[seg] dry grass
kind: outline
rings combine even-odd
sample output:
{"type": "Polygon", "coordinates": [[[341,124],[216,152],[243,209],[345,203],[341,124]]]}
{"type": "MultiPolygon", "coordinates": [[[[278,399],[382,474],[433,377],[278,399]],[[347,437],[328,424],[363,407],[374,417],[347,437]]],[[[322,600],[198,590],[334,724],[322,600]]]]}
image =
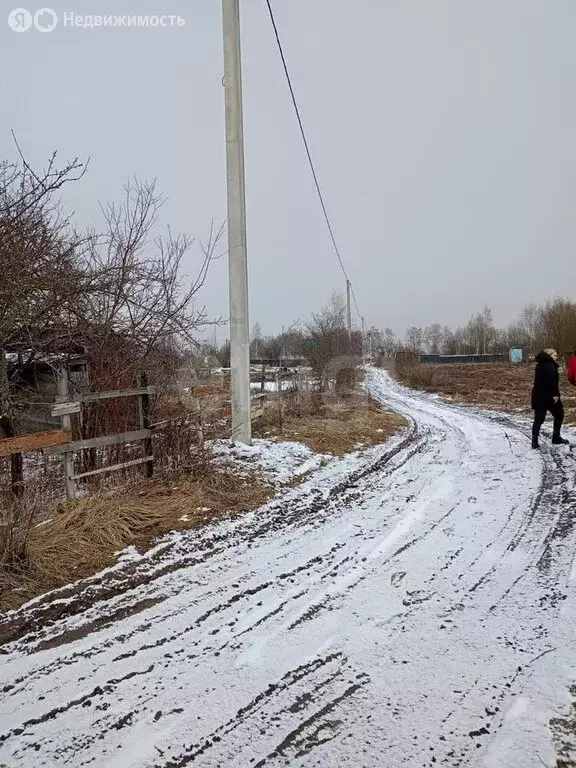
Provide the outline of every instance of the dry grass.
{"type": "Polygon", "coordinates": [[[569,689],[574,701],[571,706],[569,714],[565,717],[560,717],[554,718],[550,721],[550,725],[556,749],[557,757],[556,768],[576,768],[576,684],[569,689]]]}
{"type": "MultiPolygon", "coordinates": [[[[46,494],[31,500],[27,496],[26,505],[0,505],[3,517],[0,521],[0,610],[15,608],[33,597],[78,579],[91,575],[116,562],[115,553],[132,544],[142,552],[158,537],[173,530],[185,530],[259,507],[271,497],[273,489],[255,476],[248,478],[215,470],[208,459],[196,456],[193,472],[188,471],[190,435],[183,427],[182,435],[178,432],[177,449],[170,452],[171,461],[158,463],[160,467],[170,466],[173,470],[163,475],[161,471],[150,481],[135,480],[127,487],[102,487],[87,498],[66,503],[46,502],[46,494]],[[175,475],[174,469],[185,470],[175,475]]],[[[342,397],[317,395],[301,399],[297,402],[282,398],[282,414],[272,402],[265,419],[256,432],[305,443],[312,451],[340,455],[359,447],[381,443],[404,426],[405,422],[400,416],[386,411],[364,394],[356,393],[342,397]]],[[[171,425],[171,442],[175,442],[174,429],[171,425]]]]}
{"type": "Polygon", "coordinates": [[[361,446],[368,446],[382,443],[406,425],[405,420],[397,414],[383,410],[374,400],[361,395],[356,395],[344,399],[324,400],[311,411],[289,413],[282,421],[281,428],[277,419],[268,418],[259,428],[259,434],[270,434],[286,439],[301,442],[315,452],[342,455],[361,446]]]}
{"type": "MultiPolygon", "coordinates": [[[[457,402],[512,413],[531,413],[530,398],[535,366],[528,364],[515,365],[509,364],[472,364],[422,365],[418,364],[399,368],[394,374],[401,382],[413,387],[438,394],[457,402]]],[[[561,374],[561,390],[566,413],[566,423],[576,423],[576,389],[565,380],[565,374],[561,374]]]]}
{"type": "Polygon", "coordinates": [[[0,570],[0,610],[11,609],[42,593],[90,575],[115,562],[114,554],[131,544],[144,551],[155,538],[173,530],[186,530],[258,507],[270,498],[271,488],[256,478],[245,479],[229,473],[212,472],[164,485],[154,482],[130,489],[59,505],[51,519],[32,528],[18,566],[0,570]]]}

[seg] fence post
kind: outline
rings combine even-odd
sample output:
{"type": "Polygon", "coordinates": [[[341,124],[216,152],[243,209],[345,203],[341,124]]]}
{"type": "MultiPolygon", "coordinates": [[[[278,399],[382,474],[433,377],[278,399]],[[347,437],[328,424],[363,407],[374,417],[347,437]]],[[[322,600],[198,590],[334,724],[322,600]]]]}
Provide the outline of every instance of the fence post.
{"type": "MultiPolygon", "coordinates": [[[[151,422],[150,417],[150,405],[148,393],[144,393],[139,396],[139,406],[140,428],[149,430],[151,422]]],[[[152,439],[149,437],[144,439],[143,443],[144,449],[144,456],[152,456],[152,439]]],[[[154,467],[154,462],[152,460],[145,462],[145,471],[148,478],[153,477],[154,467]]],[[[141,387],[147,387],[148,383],[146,372],[141,372],[139,382],[141,387]]]]}
{"type": "Polygon", "coordinates": [[[282,380],[280,376],[280,371],[276,375],[276,385],[277,395],[279,407],[279,431],[281,435],[283,431],[283,420],[282,397],[282,380]]]}
{"type": "MultiPolygon", "coordinates": [[[[23,461],[22,453],[14,453],[10,455],[11,469],[11,490],[14,496],[19,497],[23,496],[24,492],[23,461]]],[[[14,438],[16,435],[12,419],[6,415],[0,416],[0,426],[1,426],[6,438],[14,438]]]]}
{"type": "MultiPolygon", "coordinates": [[[[15,433],[13,421],[9,413],[9,391],[8,378],[6,364],[5,349],[0,349],[0,426],[7,438],[14,437],[15,433]]],[[[24,491],[23,478],[23,458],[21,453],[10,455],[11,469],[11,487],[12,493],[16,496],[22,496],[24,491]]]]}
{"type": "MultiPolygon", "coordinates": [[[[73,452],[65,452],[63,455],[63,464],[65,479],[66,496],[69,500],[75,498],[76,492],[76,488],[75,481],[71,479],[74,473],[73,460],[73,452]]],[[[68,373],[66,369],[59,369],[57,376],[58,393],[62,402],[67,402],[69,394],[69,386],[68,373]]],[[[62,429],[71,430],[71,415],[63,415],[61,418],[61,425],[62,429]]]]}
{"type": "Polygon", "coordinates": [[[197,404],[198,426],[198,446],[200,451],[204,451],[204,431],[203,426],[202,411],[201,398],[197,398],[197,404]]]}

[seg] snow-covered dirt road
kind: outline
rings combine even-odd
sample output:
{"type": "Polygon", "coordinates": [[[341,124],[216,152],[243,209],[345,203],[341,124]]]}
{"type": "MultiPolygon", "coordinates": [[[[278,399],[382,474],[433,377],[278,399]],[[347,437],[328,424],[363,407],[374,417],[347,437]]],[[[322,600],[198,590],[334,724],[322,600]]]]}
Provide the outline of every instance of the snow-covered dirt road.
{"type": "Polygon", "coordinates": [[[399,387],[382,372],[370,371],[366,380],[374,396],[409,417],[410,429],[390,443],[329,464],[317,470],[305,483],[243,519],[167,538],[146,556],[36,601],[0,621],[0,766],[142,768],[295,766],[391,768],[439,765],[526,768],[556,765],[547,720],[568,707],[567,687],[575,675],[574,555],[576,511],[574,454],[565,449],[531,452],[525,432],[506,420],[459,409],[399,387]]]}

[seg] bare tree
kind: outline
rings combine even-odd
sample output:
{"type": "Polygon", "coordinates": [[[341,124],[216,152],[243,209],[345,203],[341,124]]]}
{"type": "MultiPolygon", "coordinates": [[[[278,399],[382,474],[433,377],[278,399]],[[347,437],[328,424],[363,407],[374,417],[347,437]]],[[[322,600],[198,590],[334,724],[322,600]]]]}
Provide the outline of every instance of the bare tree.
{"type": "Polygon", "coordinates": [[[383,333],[375,326],[371,326],[367,331],[366,336],[368,340],[368,348],[372,350],[372,354],[375,355],[381,354],[384,344],[383,333]]]}
{"type": "MultiPolygon", "coordinates": [[[[185,235],[173,236],[171,232],[155,236],[162,201],[155,184],[129,183],[121,206],[104,206],[105,232],[79,234],[62,212],[56,194],[65,183],[79,179],[85,169],[77,160],[57,169],[54,154],[43,172],[37,174],[22,157],[20,165],[0,164],[0,350],[18,350],[18,363],[10,367],[13,378],[38,356],[72,354],[79,346],[90,351],[92,383],[98,385],[99,380],[132,379],[144,366],[157,368],[165,378],[177,367],[180,344],[197,345],[197,332],[207,323],[206,312],[198,300],[211,261],[219,255],[217,251],[223,228],[211,227],[206,243],[199,243],[201,258],[195,277],[189,278],[184,275],[184,263],[193,241],[185,235]]],[[[0,354],[0,402],[4,428],[12,432],[20,401],[0,354]]]]}
{"type": "Polygon", "coordinates": [[[264,358],[272,360],[279,360],[286,352],[289,346],[293,343],[300,321],[296,320],[287,328],[283,328],[280,334],[274,336],[270,336],[262,338],[260,344],[262,355],[264,358]]]}
{"type": "Polygon", "coordinates": [[[421,328],[412,326],[406,330],[406,342],[409,349],[414,353],[419,353],[422,351],[423,341],[423,332],[421,328]]]}
{"type": "Polygon", "coordinates": [[[164,199],[157,194],[155,182],[143,183],[136,181],[125,186],[125,197],[121,206],[110,205],[103,208],[107,228],[103,235],[93,237],[83,270],[85,276],[81,301],[76,308],[76,324],[83,335],[90,339],[95,348],[103,351],[115,339],[128,341],[133,354],[141,365],[159,344],[178,341],[198,346],[197,333],[209,323],[205,309],[198,301],[198,295],[217,250],[223,231],[223,226],[216,230],[212,224],[206,243],[200,243],[201,256],[199,268],[193,278],[183,277],[183,262],[194,242],[186,235],[173,236],[170,230],[163,236],[152,237],[164,199]]]}
{"type": "Polygon", "coordinates": [[[538,311],[535,322],[535,345],[541,348],[551,347],[557,350],[561,356],[565,356],[573,352],[576,348],[576,303],[566,298],[558,298],[547,301],[538,311]]]}
{"type": "Polygon", "coordinates": [[[448,326],[444,326],[442,330],[441,345],[441,353],[447,355],[453,355],[458,353],[456,337],[454,333],[448,326]]]}
{"type": "Polygon", "coordinates": [[[382,337],[382,351],[385,356],[390,357],[394,356],[399,343],[393,331],[389,328],[385,328],[382,337]]]}
{"type": "Polygon", "coordinates": [[[54,338],[62,334],[62,329],[67,327],[72,307],[76,302],[81,289],[82,275],[77,258],[87,240],[77,235],[68,219],[64,218],[54,195],[67,181],[75,181],[82,175],[83,167],[76,160],[60,169],[55,167],[56,155],[52,155],[46,170],[39,174],[34,172],[24,160],[17,166],[5,163],[0,165],[0,296],[0,347],[4,349],[15,343],[32,351],[50,346],[54,338]]]}
{"type": "Polygon", "coordinates": [[[260,323],[256,322],[251,331],[250,336],[251,356],[259,358],[261,354],[261,347],[263,335],[260,323]]]}
{"type": "Polygon", "coordinates": [[[536,351],[539,319],[540,311],[536,304],[532,303],[525,306],[520,315],[518,326],[525,340],[525,344],[533,351],[536,351]]]}
{"type": "Polygon", "coordinates": [[[440,353],[442,341],[442,327],[436,323],[425,328],[423,334],[423,339],[429,353],[435,355],[440,353]]]}
{"type": "Polygon", "coordinates": [[[335,293],[331,297],[326,307],[318,313],[313,314],[311,320],[306,324],[304,337],[302,341],[304,354],[310,362],[320,389],[325,390],[332,376],[331,368],[339,360],[348,356],[360,356],[362,352],[362,342],[361,333],[353,332],[351,341],[348,333],[346,315],[346,306],[344,298],[339,294],[335,293]]]}
{"type": "Polygon", "coordinates": [[[471,318],[463,330],[463,335],[466,352],[478,355],[483,355],[488,353],[491,345],[495,337],[495,331],[493,323],[492,313],[489,307],[485,307],[482,313],[479,313],[471,318]]]}

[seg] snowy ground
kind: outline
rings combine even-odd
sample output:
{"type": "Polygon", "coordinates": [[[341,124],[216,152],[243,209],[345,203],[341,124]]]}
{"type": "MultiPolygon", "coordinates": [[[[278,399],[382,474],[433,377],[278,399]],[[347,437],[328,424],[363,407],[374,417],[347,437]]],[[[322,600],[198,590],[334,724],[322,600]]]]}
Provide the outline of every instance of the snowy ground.
{"type": "Polygon", "coordinates": [[[232,443],[226,440],[215,440],[210,443],[210,452],[214,455],[216,462],[225,465],[229,464],[233,466],[236,472],[256,473],[272,484],[279,486],[285,485],[329,463],[334,457],[314,453],[306,446],[301,443],[286,441],[259,439],[254,439],[251,446],[232,443]]]}
{"type": "Polygon", "coordinates": [[[523,423],[516,427],[505,417],[477,414],[401,388],[381,372],[371,371],[366,379],[373,396],[409,417],[411,428],[388,444],[321,466],[301,485],[241,520],[169,537],[144,557],[124,560],[108,572],[38,600],[0,621],[0,766],[95,766],[139,768],[298,766],[388,768],[442,765],[487,768],[538,768],[556,765],[547,721],[569,707],[567,689],[575,675],[575,567],[576,511],[574,454],[566,449],[531,452],[523,423]]]}

